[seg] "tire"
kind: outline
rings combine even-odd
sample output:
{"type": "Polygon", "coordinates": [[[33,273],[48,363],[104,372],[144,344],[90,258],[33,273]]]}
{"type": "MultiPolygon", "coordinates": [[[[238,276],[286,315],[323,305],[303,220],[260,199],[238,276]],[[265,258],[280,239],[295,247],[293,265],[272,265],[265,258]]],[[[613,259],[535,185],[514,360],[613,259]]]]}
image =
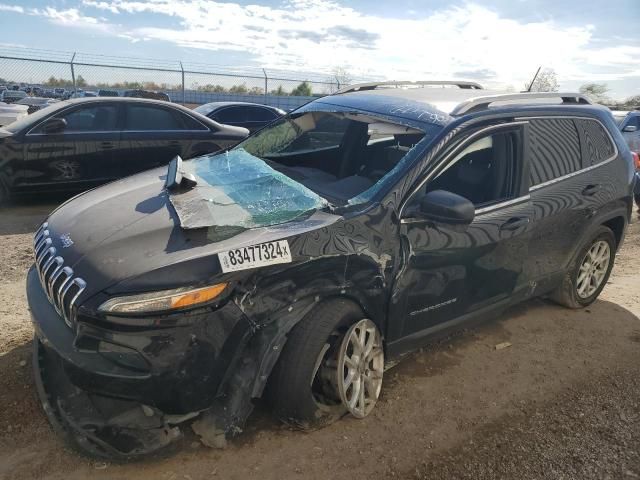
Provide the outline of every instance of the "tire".
{"type": "Polygon", "coordinates": [[[591,237],[580,249],[572,261],[560,286],[550,294],[550,298],[557,303],[569,308],[576,309],[586,307],[595,301],[603,289],[607,282],[614,264],[616,248],[616,242],[614,234],[608,227],[600,226],[591,237]],[[590,287],[580,293],[580,287],[584,285],[583,283],[578,284],[578,277],[581,272],[581,267],[591,260],[586,259],[591,249],[598,245],[602,245],[601,242],[606,243],[609,250],[606,270],[603,268],[604,275],[597,280],[597,285],[593,285],[594,290],[590,291],[590,287]]]}
{"type": "MultiPolygon", "coordinates": [[[[267,393],[275,415],[283,422],[298,429],[309,430],[320,428],[334,422],[350,411],[340,397],[337,378],[338,355],[345,343],[345,335],[357,323],[371,320],[365,320],[362,310],[354,303],[344,299],[335,299],[319,305],[306,315],[300,323],[295,326],[290,334],[269,382],[267,393]]],[[[378,381],[383,381],[381,372],[378,381]]],[[[375,325],[377,338],[379,333],[375,325]]]]}
{"type": "Polygon", "coordinates": [[[635,202],[636,206],[640,212],[640,194],[635,194],[634,197],[635,202]]]}

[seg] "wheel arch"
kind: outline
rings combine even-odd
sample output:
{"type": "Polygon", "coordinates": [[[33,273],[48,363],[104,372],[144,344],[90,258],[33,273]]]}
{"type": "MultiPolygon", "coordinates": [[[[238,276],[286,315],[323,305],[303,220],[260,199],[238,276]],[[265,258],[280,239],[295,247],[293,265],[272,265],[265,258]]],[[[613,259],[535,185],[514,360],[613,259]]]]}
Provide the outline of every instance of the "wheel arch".
{"type": "Polygon", "coordinates": [[[623,239],[624,233],[627,223],[623,215],[619,215],[611,218],[600,224],[609,228],[613,231],[616,242],[616,249],[621,245],[623,239]]]}
{"type": "MultiPolygon", "coordinates": [[[[247,346],[247,350],[257,347],[257,351],[261,352],[256,360],[258,367],[252,382],[251,397],[256,398],[260,397],[288,339],[289,332],[298,324],[313,310],[335,300],[340,300],[355,304],[367,317],[368,311],[364,302],[355,295],[345,294],[335,292],[321,297],[312,295],[296,301],[293,309],[283,309],[273,315],[277,319],[260,329],[247,346]]],[[[384,340],[384,333],[378,321],[371,319],[379,328],[384,340]]]]}
{"type": "Polygon", "coordinates": [[[618,248],[623,241],[625,232],[631,212],[626,202],[616,202],[616,204],[608,208],[604,208],[601,212],[591,219],[589,224],[580,237],[576,238],[574,243],[574,247],[566,261],[565,270],[569,266],[579,252],[582,245],[592,236],[594,231],[600,227],[605,226],[613,231],[617,246],[618,248]]]}

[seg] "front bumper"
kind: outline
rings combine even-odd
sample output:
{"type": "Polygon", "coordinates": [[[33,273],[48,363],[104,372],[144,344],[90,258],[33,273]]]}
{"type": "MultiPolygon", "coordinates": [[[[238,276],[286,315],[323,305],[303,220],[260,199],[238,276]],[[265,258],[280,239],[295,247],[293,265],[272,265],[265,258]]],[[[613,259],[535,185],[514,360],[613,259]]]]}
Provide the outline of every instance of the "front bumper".
{"type": "Polygon", "coordinates": [[[122,456],[129,458],[149,453],[166,446],[181,435],[173,426],[211,407],[227,372],[252,331],[248,320],[235,304],[230,303],[186,326],[130,332],[109,331],[79,321],[76,331],[68,327],[46,297],[36,272],[32,267],[27,276],[27,296],[36,335],[34,343],[34,368],[40,399],[54,429],[72,444],[93,456],[122,456]]]}
{"type": "Polygon", "coordinates": [[[187,326],[127,332],[108,330],[80,322],[75,332],[67,326],[47,299],[35,270],[30,269],[27,279],[27,295],[33,323],[37,336],[45,347],[54,351],[63,361],[65,373],[74,385],[90,392],[133,401],[154,407],[168,414],[180,415],[207,409],[217,394],[226,372],[251,330],[251,324],[235,304],[229,303],[214,312],[203,315],[187,326]]]}

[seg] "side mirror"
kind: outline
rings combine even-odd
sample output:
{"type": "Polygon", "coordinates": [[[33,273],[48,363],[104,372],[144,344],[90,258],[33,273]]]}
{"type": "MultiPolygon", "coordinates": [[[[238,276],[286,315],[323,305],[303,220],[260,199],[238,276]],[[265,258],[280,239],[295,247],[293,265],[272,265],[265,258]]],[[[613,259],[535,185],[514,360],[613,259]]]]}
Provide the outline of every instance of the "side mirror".
{"type": "Polygon", "coordinates": [[[42,129],[45,134],[54,134],[61,133],[67,128],[67,123],[65,119],[57,118],[51,118],[45,122],[42,129]]]}
{"type": "Polygon", "coordinates": [[[633,125],[628,125],[623,128],[623,132],[633,132],[637,131],[637,127],[633,125]]]}
{"type": "Polygon", "coordinates": [[[475,216],[475,208],[472,202],[462,196],[443,190],[436,190],[426,194],[420,201],[419,208],[414,214],[420,217],[437,223],[451,225],[469,225],[473,220],[475,216]]]}

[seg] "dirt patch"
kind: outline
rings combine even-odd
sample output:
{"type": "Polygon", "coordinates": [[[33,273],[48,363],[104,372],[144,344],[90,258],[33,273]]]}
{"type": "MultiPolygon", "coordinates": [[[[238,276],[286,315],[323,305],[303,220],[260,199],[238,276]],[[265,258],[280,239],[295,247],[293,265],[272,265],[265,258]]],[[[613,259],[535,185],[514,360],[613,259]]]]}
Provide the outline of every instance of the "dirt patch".
{"type": "MultiPolygon", "coordinates": [[[[336,478],[605,478],[633,478],[640,473],[638,462],[640,341],[640,222],[631,225],[610,281],[600,300],[585,310],[571,311],[538,299],[516,307],[488,323],[411,356],[386,374],[381,401],[372,415],[363,421],[347,418],[327,428],[307,434],[289,430],[271,418],[265,408],[259,408],[250,419],[245,432],[223,451],[206,449],[188,435],[175,455],[124,466],[91,461],[66,450],[50,431],[37,403],[31,378],[29,349],[32,332],[22,284],[30,258],[11,259],[14,270],[0,263],[0,397],[0,478],[87,479],[180,479],[221,478],[229,479],[336,478]],[[496,350],[495,346],[508,341],[511,347],[496,350]]],[[[0,242],[16,252],[30,252],[31,234],[49,210],[33,206],[0,211],[0,242]]],[[[3,248],[4,259],[15,256],[3,248]]]]}

